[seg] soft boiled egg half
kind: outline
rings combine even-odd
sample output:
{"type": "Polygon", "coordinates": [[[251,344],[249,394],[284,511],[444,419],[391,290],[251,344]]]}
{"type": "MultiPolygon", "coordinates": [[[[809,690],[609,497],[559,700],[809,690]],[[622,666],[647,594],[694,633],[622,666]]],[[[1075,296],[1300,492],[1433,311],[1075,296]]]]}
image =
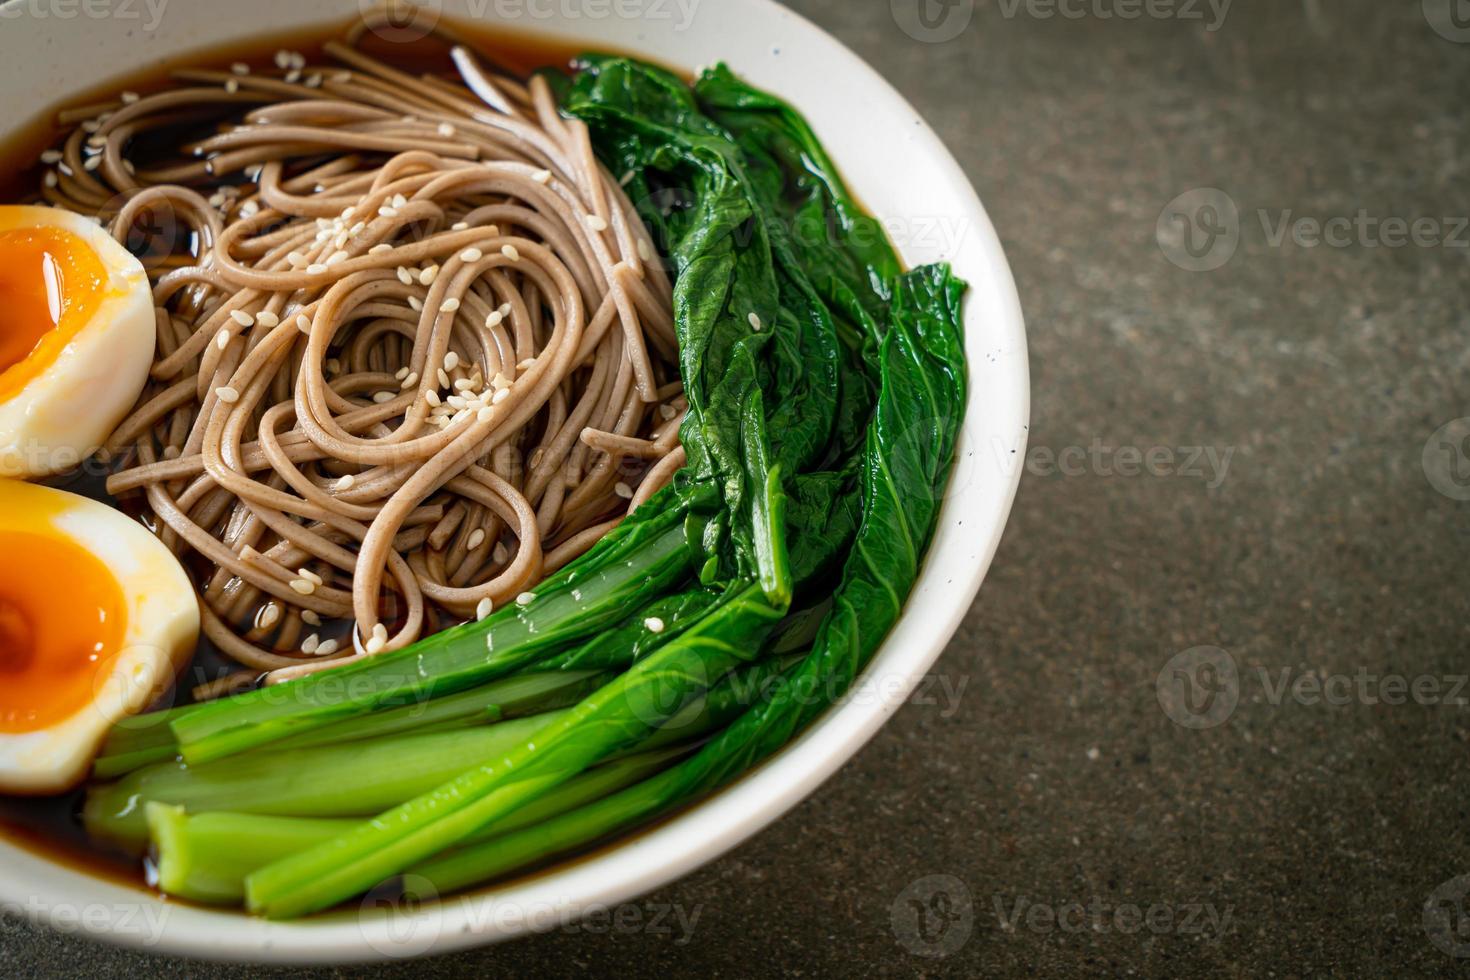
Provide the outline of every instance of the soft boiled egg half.
{"type": "Polygon", "coordinates": [[[138,260],[88,217],[63,210],[32,206],[0,206],[0,477],[41,477],[74,468],[102,444],[135,403],[145,384],[154,353],[157,323],[147,274],[138,260]]]}
{"type": "Polygon", "coordinates": [[[167,689],[193,652],[201,623],[193,586],[173,554],[141,525],[104,504],[66,492],[19,481],[0,479],[0,793],[53,794],[77,785],[85,776],[97,749],[112,724],[151,705],[167,689]]]}

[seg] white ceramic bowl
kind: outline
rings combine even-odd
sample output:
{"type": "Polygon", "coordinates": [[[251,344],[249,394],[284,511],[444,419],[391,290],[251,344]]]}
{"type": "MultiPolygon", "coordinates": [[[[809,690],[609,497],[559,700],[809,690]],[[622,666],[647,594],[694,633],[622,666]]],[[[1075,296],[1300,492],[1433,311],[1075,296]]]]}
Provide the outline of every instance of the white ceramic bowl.
{"type": "MultiPolygon", "coordinates": [[[[511,19],[512,26],[634,53],[689,69],[723,60],[748,81],[786,97],[807,116],[860,200],[885,222],[908,264],[947,260],[971,286],[965,314],[971,390],[957,464],[937,535],[905,613],[853,694],[765,765],[700,805],[620,846],[516,882],[414,909],[365,906],[300,922],[275,923],[163,901],[63,866],[0,839],[0,902],[38,922],[158,952],[256,962],[347,962],[445,952],[561,926],[587,911],[615,905],[658,887],[723,854],[792,808],[851,757],[901,705],[938,657],[972,602],[998,544],[1019,478],[1028,418],[1028,378],[1023,321],[1009,268],[988,218],[960,167],[920,117],[881,77],[833,38],[770,0],[422,0],[454,19],[511,19]]],[[[136,0],[75,4],[44,0],[14,0],[0,5],[6,99],[0,101],[0,135],[76,93],[189,51],[342,21],[360,10],[359,0],[136,0]]],[[[924,57],[923,45],[914,41],[912,57],[924,57]]]]}

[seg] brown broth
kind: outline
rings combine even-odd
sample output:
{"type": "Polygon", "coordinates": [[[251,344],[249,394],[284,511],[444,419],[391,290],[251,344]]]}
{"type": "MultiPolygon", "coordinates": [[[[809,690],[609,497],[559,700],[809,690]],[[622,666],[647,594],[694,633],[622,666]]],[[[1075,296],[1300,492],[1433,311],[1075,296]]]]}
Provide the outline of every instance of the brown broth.
{"type": "MultiPolygon", "coordinates": [[[[68,96],[0,139],[0,204],[36,200],[44,171],[38,157],[70,129],[56,124],[57,110],[107,101],[119,91],[154,92],[170,87],[170,72],[183,68],[225,69],[234,62],[273,67],[274,53],[283,48],[301,52],[313,65],[330,62],[320,51],[326,42],[342,37],[350,21],[331,28],[260,35],[237,43],[199,49],[160,60],[141,72],[118,77],[68,96]]],[[[82,790],[60,796],[38,798],[0,797],[0,837],[67,868],[147,891],[142,863],[101,849],[88,840],[79,818],[82,790]]],[[[592,50],[626,54],[592,42],[581,43],[524,32],[462,23],[449,25],[489,63],[521,76],[543,67],[569,67],[577,55],[592,50]]],[[[367,33],[359,47],[404,71],[450,73],[446,44],[431,37],[414,43],[388,42],[367,33]]],[[[180,681],[180,689],[220,676],[224,664],[213,651],[203,648],[180,681]]],[[[88,486],[65,485],[71,491],[102,497],[99,480],[88,486]]],[[[689,73],[665,65],[688,78],[689,73]]]]}

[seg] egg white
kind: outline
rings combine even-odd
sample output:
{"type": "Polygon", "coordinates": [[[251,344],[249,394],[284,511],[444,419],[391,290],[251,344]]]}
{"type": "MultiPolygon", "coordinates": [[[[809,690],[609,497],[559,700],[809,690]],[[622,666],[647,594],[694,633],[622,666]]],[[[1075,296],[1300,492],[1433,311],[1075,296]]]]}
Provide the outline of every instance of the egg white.
{"type": "MultiPolygon", "coordinates": [[[[164,545],[146,529],[112,507],[64,491],[8,480],[0,480],[0,528],[65,538],[91,553],[113,574],[123,596],[126,610],[126,627],[120,651],[93,677],[93,699],[70,717],[41,729],[22,733],[0,732],[0,793],[55,794],[82,782],[108,729],[121,718],[143,711],[167,691],[194,651],[200,628],[198,600],[184,569],[164,545]]],[[[24,561],[23,556],[6,556],[5,561],[24,561]]]]}
{"type": "Polygon", "coordinates": [[[0,229],[56,227],[78,236],[96,255],[109,275],[97,309],[54,360],[11,397],[0,401],[0,477],[38,478],[72,469],[98,449],[135,404],[145,384],[155,351],[156,321],[148,275],[139,261],[90,218],[61,209],[32,206],[0,206],[0,229]]]}

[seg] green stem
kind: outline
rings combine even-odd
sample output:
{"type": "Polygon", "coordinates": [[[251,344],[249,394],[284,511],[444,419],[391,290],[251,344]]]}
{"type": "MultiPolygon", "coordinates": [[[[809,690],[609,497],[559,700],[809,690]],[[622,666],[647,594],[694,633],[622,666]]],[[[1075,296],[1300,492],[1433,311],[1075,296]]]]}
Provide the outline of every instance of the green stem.
{"type": "Polygon", "coordinates": [[[248,907],[274,918],[292,917],[323,909],[370,888],[451,846],[620,749],[639,741],[739,664],[758,655],[763,638],[786,611],[768,603],[760,585],[742,588],[677,640],[661,648],[540,731],[533,740],[506,753],[501,766],[482,765],[326,843],[263,868],[247,880],[248,907]]]}
{"type": "Polygon", "coordinates": [[[191,812],[228,810],[269,815],[312,816],[368,816],[423,794],[469,768],[504,755],[571,710],[566,710],[476,728],[316,747],[274,750],[193,766],[180,762],[162,763],[136,771],[120,781],[90,789],[83,811],[83,822],[91,836],[137,851],[145,844],[147,831],[142,805],[149,800],[183,805],[191,812]]]}
{"type": "Polygon", "coordinates": [[[482,622],[464,624],[397,651],[372,657],[309,677],[213,702],[170,721],[185,760],[202,763],[381,708],[402,706],[449,694],[502,677],[541,657],[607,628],[625,617],[626,611],[663,592],[687,575],[687,552],[682,524],[682,507],[665,507],[646,520],[622,524],[584,558],[541,584],[532,603],[506,607],[482,622]]]}

